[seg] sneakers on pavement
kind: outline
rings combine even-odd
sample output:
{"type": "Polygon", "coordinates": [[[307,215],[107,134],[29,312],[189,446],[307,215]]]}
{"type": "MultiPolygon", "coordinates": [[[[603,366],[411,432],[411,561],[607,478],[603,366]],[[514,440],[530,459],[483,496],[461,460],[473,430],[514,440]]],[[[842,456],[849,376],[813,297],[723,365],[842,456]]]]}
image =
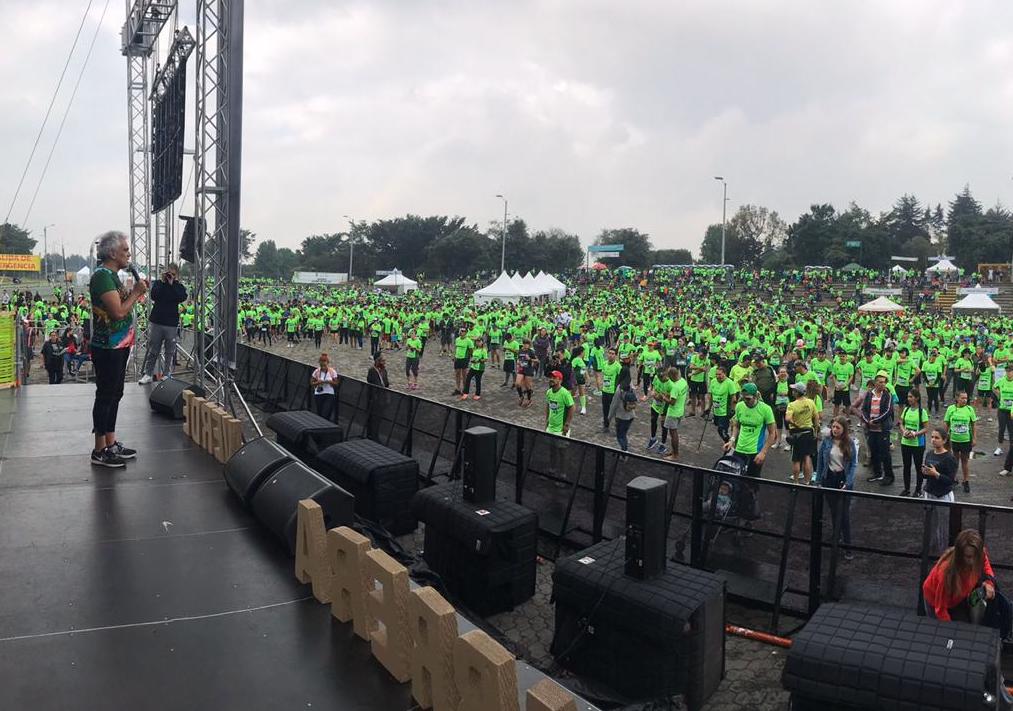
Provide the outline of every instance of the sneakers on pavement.
{"type": "Polygon", "coordinates": [[[126,468],[126,461],[113,453],[108,447],[100,451],[92,451],[91,456],[91,464],[111,468],[126,468]]]}
{"type": "Polygon", "coordinates": [[[646,449],[650,450],[655,448],[658,442],[658,441],[656,437],[651,437],[648,442],[646,446],[646,449]]]}
{"type": "Polygon", "coordinates": [[[964,481],[963,484],[963,492],[969,494],[971,490],[970,487],[969,481],[964,481]]]}
{"type": "Polygon", "coordinates": [[[109,450],[115,455],[124,460],[135,458],[137,454],[136,450],[128,448],[118,441],[116,441],[113,446],[106,448],[109,450]]]}
{"type": "Polygon", "coordinates": [[[995,457],[1001,456],[1003,452],[1001,447],[997,446],[993,453],[993,456],[997,456],[995,457]]]}
{"type": "Polygon", "coordinates": [[[139,385],[143,385],[151,383],[153,379],[151,375],[145,374],[137,381],[139,385]]]}

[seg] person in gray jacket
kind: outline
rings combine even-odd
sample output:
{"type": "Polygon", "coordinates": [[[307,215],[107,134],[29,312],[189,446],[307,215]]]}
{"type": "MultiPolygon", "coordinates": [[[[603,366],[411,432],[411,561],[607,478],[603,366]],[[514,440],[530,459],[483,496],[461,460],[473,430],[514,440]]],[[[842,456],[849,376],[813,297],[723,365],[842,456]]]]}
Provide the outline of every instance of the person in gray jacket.
{"type": "Polygon", "coordinates": [[[621,385],[612,401],[609,412],[609,419],[615,421],[617,442],[624,453],[628,451],[628,433],[635,417],[635,412],[638,400],[636,393],[627,381],[621,385]]]}
{"type": "Polygon", "coordinates": [[[186,288],[178,281],[179,267],[175,264],[170,264],[160,280],[154,282],[151,287],[151,297],[153,304],[149,319],[148,338],[148,346],[142,370],[142,376],[137,383],[142,385],[152,382],[154,372],[160,353],[164,351],[164,366],[166,374],[171,375],[179,320],[179,305],[187,300],[186,288]]]}

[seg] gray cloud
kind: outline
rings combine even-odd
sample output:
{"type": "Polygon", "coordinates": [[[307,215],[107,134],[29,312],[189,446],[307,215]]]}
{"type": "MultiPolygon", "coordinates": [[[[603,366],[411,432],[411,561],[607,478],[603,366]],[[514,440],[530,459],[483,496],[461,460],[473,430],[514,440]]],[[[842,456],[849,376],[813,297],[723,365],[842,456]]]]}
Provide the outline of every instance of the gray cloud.
{"type": "MultiPolygon", "coordinates": [[[[913,192],[929,203],[945,202],[967,181],[986,204],[1012,195],[1009,125],[1013,112],[1013,7],[1004,2],[950,3],[933,0],[864,1],[834,4],[789,1],[705,3],[588,0],[442,1],[248,0],[243,224],[293,248],[308,233],[338,228],[345,213],[363,220],[412,212],[460,214],[483,225],[501,215],[498,191],[510,197],[511,210],[537,228],[558,226],[590,238],[603,226],[633,225],[651,233],[656,246],[697,248],[706,224],[720,218],[720,191],[711,176],[726,175],[733,203],[764,203],[790,220],[814,201],[857,202],[873,210],[884,210],[902,192],[913,192]]],[[[29,228],[55,221],[71,246],[108,227],[126,225],[125,62],[118,52],[118,3],[106,24],[29,228]]],[[[1,206],[5,210],[80,15],[68,14],[66,0],[6,0],[0,6],[5,51],[0,55],[1,206]]]]}

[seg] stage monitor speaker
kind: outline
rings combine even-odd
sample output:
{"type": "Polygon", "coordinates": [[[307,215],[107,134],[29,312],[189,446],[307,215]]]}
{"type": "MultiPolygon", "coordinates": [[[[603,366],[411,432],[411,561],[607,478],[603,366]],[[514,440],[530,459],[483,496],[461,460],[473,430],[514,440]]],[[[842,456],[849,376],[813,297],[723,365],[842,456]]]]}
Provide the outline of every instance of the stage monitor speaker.
{"type": "Polygon", "coordinates": [[[325,529],[342,526],[352,526],[354,522],[354,497],[350,494],[300,462],[293,461],[284,465],[268,478],[252,497],[252,508],[254,516],[287,545],[290,553],[294,554],[296,539],[298,502],[305,499],[311,499],[320,505],[323,510],[325,529]]]}
{"type": "Polygon", "coordinates": [[[640,476],[630,481],[627,487],[626,516],[626,555],[625,574],[641,579],[653,578],[663,572],[666,564],[665,516],[668,497],[668,482],[652,477],[640,476]]]}
{"type": "Polygon", "coordinates": [[[199,255],[197,249],[199,245],[198,232],[198,225],[201,237],[204,233],[205,229],[205,223],[203,219],[187,216],[179,216],[185,223],[183,233],[180,242],[179,254],[181,259],[191,263],[195,263],[199,255]]]}
{"type": "Polygon", "coordinates": [[[149,397],[149,403],[153,411],[178,419],[183,419],[183,411],[184,405],[183,392],[189,390],[199,397],[204,397],[205,391],[198,385],[177,379],[169,378],[159,382],[152,390],[149,397]]]}
{"type": "Polygon", "coordinates": [[[464,500],[473,503],[482,503],[495,500],[495,478],[497,447],[497,432],[489,427],[477,426],[465,430],[463,434],[463,455],[462,459],[464,500]]]}
{"type": "Polygon", "coordinates": [[[296,410],[275,413],[269,416],[265,425],[277,434],[277,441],[296,456],[306,462],[312,462],[317,454],[328,447],[343,442],[343,432],[340,426],[309,410],[296,410]]]}
{"type": "Polygon", "coordinates": [[[224,468],[224,477],[227,484],[246,506],[250,506],[254,495],[268,477],[284,465],[295,460],[290,453],[273,441],[265,437],[260,437],[247,443],[230,458],[224,468]]]}

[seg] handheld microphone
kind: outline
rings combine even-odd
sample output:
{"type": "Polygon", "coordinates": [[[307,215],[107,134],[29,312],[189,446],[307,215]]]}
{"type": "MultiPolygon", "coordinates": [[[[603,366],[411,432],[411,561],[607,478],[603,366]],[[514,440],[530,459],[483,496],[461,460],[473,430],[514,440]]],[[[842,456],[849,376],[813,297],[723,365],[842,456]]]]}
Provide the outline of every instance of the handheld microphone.
{"type": "Polygon", "coordinates": [[[140,282],[140,277],[135,265],[132,262],[127,265],[127,269],[130,273],[136,282],[140,282]]]}

